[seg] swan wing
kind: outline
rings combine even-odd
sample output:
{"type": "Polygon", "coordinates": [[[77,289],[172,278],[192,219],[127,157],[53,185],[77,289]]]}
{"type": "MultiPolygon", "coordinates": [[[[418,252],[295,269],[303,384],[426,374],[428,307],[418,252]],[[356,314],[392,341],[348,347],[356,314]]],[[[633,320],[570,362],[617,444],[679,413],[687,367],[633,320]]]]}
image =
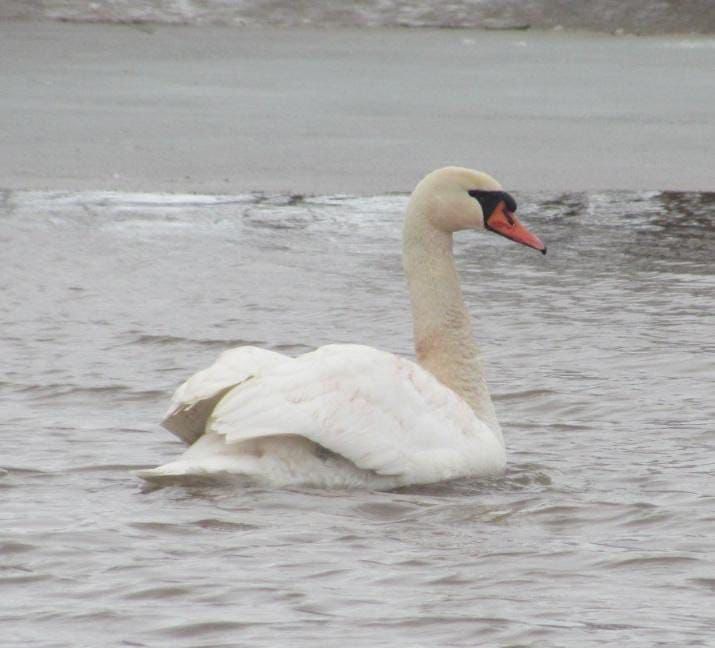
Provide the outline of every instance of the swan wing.
{"type": "Polygon", "coordinates": [[[233,387],[257,375],[269,368],[292,359],[282,354],[252,346],[243,346],[224,351],[210,367],[196,373],[178,387],[172,396],[171,405],[162,422],[163,426],[188,444],[192,444],[204,433],[206,421],[218,401],[233,387]]]}
{"type": "Polygon", "coordinates": [[[206,432],[223,436],[227,445],[267,436],[289,434],[302,436],[350,461],[360,469],[397,477],[400,483],[425,483],[472,474],[500,474],[505,464],[504,448],[487,424],[479,420],[463,400],[415,363],[392,354],[361,345],[329,345],[288,362],[273,366],[256,380],[248,380],[231,389],[216,405],[206,425],[206,432]]]}

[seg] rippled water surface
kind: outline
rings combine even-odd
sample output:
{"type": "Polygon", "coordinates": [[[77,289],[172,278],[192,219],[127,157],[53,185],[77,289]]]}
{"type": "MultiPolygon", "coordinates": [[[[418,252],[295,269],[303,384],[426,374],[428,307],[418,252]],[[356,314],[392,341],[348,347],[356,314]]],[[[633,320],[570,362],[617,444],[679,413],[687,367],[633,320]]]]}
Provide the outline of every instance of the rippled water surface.
{"type": "Polygon", "coordinates": [[[715,235],[712,194],[640,193],[519,196],[523,218],[550,246],[546,257],[491,236],[465,234],[458,239],[458,261],[506,439],[510,464],[505,478],[493,481],[466,480],[393,492],[334,492],[197,485],[145,491],[130,470],[170,460],[182,450],[179,442],[157,426],[173,387],[228,346],[249,342],[295,355],[327,342],[360,342],[411,355],[411,326],[399,255],[401,216],[407,197],[177,196],[8,192],[0,194],[1,378],[0,459],[0,620],[4,646],[460,646],[493,645],[584,646],[713,646],[712,600],[715,589],[713,462],[715,447],[714,355],[715,235]]]}

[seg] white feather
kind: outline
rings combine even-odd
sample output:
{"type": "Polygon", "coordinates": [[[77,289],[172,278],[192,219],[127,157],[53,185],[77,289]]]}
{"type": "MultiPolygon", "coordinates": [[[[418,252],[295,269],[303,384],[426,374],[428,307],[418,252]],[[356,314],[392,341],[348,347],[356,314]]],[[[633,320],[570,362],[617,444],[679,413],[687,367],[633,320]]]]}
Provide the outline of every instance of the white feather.
{"type": "Polygon", "coordinates": [[[497,434],[475,416],[468,404],[415,363],[386,352],[359,345],[329,345],[300,357],[275,363],[229,390],[214,408],[208,420],[205,435],[176,462],[141,474],[144,478],[158,478],[173,475],[224,472],[253,475],[275,485],[298,483],[332,487],[361,485],[383,487],[433,482],[468,475],[493,475],[503,472],[506,454],[497,434]]]}
{"type": "Polygon", "coordinates": [[[206,420],[220,398],[232,387],[252,377],[260,375],[263,370],[280,363],[293,360],[287,356],[257,347],[244,346],[224,351],[211,366],[195,374],[177,388],[172,397],[171,405],[164,418],[162,425],[187,443],[192,444],[204,433],[206,420]]]}

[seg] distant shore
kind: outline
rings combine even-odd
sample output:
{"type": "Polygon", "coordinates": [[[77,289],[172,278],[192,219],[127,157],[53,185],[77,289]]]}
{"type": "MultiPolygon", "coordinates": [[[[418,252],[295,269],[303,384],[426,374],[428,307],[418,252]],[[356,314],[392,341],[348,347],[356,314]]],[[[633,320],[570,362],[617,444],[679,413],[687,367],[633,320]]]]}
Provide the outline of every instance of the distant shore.
{"type": "Polygon", "coordinates": [[[715,3],[711,0],[583,0],[579,2],[559,0],[454,0],[447,3],[436,0],[359,0],[349,3],[337,3],[333,0],[306,0],[298,2],[287,0],[244,0],[240,2],[221,0],[120,0],[89,2],[85,0],[45,0],[38,2],[23,0],[4,0],[0,6],[0,19],[45,19],[77,22],[298,27],[312,26],[316,28],[403,27],[501,29],[527,28],[544,29],[564,28],[609,33],[648,34],[715,34],[715,3]]]}
{"type": "Polygon", "coordinates": [[[567,32],[443,30],[273,28],[196,26],[137,26],[0,20],[0,146],[0,188],[238,193],[248,191],[368,194],[409,190],[424,172],[450,163],[487,169],[513,189],[558,191],[638,189],[715,190],[713,169],[715,84],[715,40],[708,37],[621,37],[567,32]]]}

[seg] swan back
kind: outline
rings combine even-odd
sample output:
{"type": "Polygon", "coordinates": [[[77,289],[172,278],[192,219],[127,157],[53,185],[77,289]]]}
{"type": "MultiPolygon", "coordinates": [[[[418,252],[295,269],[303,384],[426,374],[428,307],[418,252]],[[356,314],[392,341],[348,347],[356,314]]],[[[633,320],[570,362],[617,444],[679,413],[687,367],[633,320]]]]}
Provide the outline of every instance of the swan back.
{"type": "Polygon", "coordinates": [[[234,388],[218,403],[207,424],[207,433],[222,436],[227,444],[233,444],[288,433],[303,436],[319,446],[343,457],[362,470],[396,478],[397,483],[426,483],[472,474],[499,474],[505,466],[505,452],[499,436],[486,424],[478,419],[463,400],[415,363],[395,355],[360,345],[329,345],[272,368],[258,380],[248,380],[234,388]]]}

